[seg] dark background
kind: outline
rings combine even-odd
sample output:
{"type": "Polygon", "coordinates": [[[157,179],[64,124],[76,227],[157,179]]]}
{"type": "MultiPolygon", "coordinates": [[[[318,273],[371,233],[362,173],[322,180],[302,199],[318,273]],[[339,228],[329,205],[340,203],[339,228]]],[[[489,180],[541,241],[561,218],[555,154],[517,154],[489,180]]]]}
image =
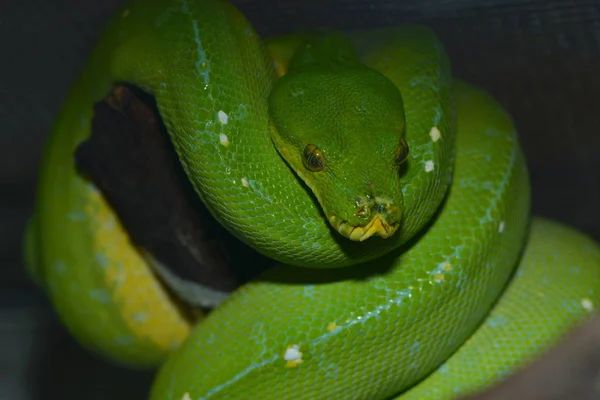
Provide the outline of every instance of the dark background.
{"type": "MultiPolygon", "coordinates": [[[[236,0],[237,4],[261,34],[270,35],[308,27],[329,26],[347,29],[376,27],[409,21],[427,24],[441,36],[453,60],[455,74],[489,90],[513,116],[520,133],[533,181],[533,206],[536,213],[568,223],[600,240],[600,49],[600,0],[542,1],[411,0],[267,1],[236,0]]],[[[0,202],[0,266],[0,383],[0,399],[143,399],[152,374],[120,370],[96,360],[73,343],[57,323],[42,294],[30,283],[23,270],[21,256],[21,239],[25,222],[31,211],[42,144],[71,82],[82,66],[103,24],[122,1],[114,0],[1,0],[0,5],[0,202]]]]}

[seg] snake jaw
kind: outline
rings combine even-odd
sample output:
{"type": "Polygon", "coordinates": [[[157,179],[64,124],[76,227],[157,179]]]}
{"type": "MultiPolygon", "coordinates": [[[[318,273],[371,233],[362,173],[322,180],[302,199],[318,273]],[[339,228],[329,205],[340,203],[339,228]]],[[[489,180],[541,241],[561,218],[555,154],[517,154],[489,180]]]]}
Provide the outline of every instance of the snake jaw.
{"type": "Polygon", "coordinates": [[[352,226],[346,221],[340,221],[334,216],[330,217],[330,222],[339,233],[345,237],[349,238],[350,240],[362,242],[372,236],[377,235],[384,239],[388,238],[395,233],[399,225],[397,224],[388,224],[378,213],[364,226],[352,226]]]}

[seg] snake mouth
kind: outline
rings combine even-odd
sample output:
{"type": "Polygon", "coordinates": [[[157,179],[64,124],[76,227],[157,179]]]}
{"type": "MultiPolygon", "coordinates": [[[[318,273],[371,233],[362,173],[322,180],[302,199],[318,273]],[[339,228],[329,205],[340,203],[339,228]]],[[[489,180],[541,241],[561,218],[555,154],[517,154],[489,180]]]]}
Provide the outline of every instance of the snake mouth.
{"type": "Polygon", "coordinates": [[[339,219],[335,216],[331,216],[329,220],[333,227],[343,236],[355,241],[359,241],[361,242],[375,235],[379,236],[384,239],[388,238],[394,234],[398,228],[400,224],[389,224],[380,214],[376,214],[365,226],[352,226],[346,220],[339,219]]]}

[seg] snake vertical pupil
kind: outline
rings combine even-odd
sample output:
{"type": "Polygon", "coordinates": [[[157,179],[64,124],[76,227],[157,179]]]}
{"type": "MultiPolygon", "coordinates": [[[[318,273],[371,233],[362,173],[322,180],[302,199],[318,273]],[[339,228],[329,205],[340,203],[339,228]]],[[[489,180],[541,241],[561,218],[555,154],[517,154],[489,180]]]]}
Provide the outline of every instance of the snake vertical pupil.
{"type": "Polygon", "coordinates": [[[394,161],[396,165],[400,165],[402,164],[407,160],[409,152],[409,148],[407,143],[405,139],[401,139],[401,140],[397,148],[395,153],[395,157],[394,161]]]}
{"type": "Polygon", "coordinates": [[[304,149],[303,154],[303,163],[306,168],[311,171],[316,172],[323,170],[325,166],[325,158],[322,152],[316,145],[312,144],[308,144],[304,149]]]}

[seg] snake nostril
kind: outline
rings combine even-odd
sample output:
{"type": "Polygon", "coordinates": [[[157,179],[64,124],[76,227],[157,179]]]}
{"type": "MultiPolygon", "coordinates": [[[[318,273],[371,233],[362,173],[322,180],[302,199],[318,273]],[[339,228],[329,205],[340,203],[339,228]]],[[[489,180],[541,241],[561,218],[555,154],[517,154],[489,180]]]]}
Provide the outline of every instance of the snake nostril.
{"type": "Polygon", "coordinates": [[[356,210],[355,213],[356,216],[361,218],[365,218],[369,217],[370,213],[370,209],[369,208],[367,204],[363,205],[356,210]]]}
{"type": "Polygon", "coordinates": [[[385,204],[378,204],[376,208],[378,213],[382,214],[386,211],[386,207],[387,208],[385,204]]]}

